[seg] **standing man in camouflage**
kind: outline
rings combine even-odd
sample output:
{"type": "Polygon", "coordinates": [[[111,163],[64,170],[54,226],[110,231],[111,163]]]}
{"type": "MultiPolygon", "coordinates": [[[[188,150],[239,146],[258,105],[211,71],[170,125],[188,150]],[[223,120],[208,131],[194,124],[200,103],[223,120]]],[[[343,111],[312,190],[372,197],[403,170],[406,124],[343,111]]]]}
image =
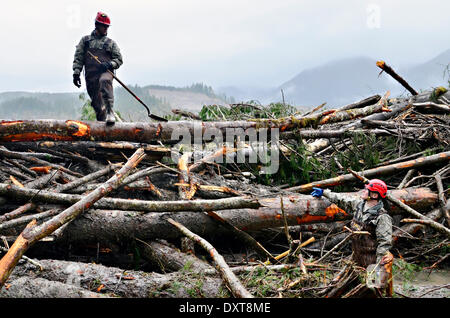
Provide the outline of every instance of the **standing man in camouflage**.
{"type": "Polygon", "coordinates": [[[339,193],[335,193],[328,189],[313,188],[312,196],[317,197],[325,196],[329,200],[348,212],[353,214],[353,219],[351,223],[351,227],[353,231],[367,231],[371,235],[363,234],[356,234],[352,236],[352,241],[353,259],[357,265],[367,268],[371,264],[378,264],[382,266],[383,272],[383,285],[378,291],[386,296],[391,297],[393,293],[392,266],[393,262],[393,256],[390,252],[392,245],[392,219],[386,210],[388,204],[385,200],[388,190],[384,181],[377,179],[372,179],[365,186],[365,190],[360,198],[354,197],[339,193]]]}
{"type": "Polygon", "coordinates": [[[113,105],[114,101],[112,80],[113,82],[113,75],[108,71],[113,71],[121,66],[123,62],[119,48],[115,42],[107,37],[107,31],[110,25],[110,18],[102,12],[98,12],[95,21],[95,30],[89,35],[84,36],[76,47],[73,65],[73,82],[76,87],[81,87],[80,73],[85,67],[85,76],[87,91],[91,99],[91,103],[96,113],[96,117],[98,121],[105,121],[109,125],[115,124],[115,118],[113,110],[113,105]],[[96,56],[103,63],[99,64],[88,52],[96,56]]]}

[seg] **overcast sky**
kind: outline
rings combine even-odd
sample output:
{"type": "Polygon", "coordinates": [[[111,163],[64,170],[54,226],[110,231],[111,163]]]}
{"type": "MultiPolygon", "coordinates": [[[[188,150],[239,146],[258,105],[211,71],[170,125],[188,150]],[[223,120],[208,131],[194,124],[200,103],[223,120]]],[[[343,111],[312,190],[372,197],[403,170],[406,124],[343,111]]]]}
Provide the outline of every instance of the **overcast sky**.
{"type": "Polygon", "coordinates": [[[450,1],[415,1],[318,0],[314,1],[290,0],[139,0],[56,1],[43,0],[35,1],[15,0],[2,2],[0,14],[0,92],[23,90],[27,91],[60,92],[77,91],[72,82],[72,63],[75,46],[83,35],[89,34],[93,30],[96,11],[103,11],[110,16],[112,24],[107,35],[117,42],[123,55],[124,63],[117,74],[124,83],[144,85],[152,84],[182,86],[201,81],[216,88],[222,86],[277,86],[290,79],[302,70],[342,57],[367,56],[388,61],[393,66],[427,61],[450,47],[448,39],[450,28],[450,1]]]}

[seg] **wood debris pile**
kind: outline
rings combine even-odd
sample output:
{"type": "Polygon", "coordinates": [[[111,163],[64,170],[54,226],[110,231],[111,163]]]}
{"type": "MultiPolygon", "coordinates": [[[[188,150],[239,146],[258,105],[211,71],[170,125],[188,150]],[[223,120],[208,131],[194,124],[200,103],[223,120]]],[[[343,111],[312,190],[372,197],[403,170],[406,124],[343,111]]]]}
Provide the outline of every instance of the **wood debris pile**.
{"type": "Polygon", "coordinates": [[[363,186],[352,171],[366,178],[381,178],[388,184],[392,201],[391,212],[395,220],[393,256],[404,262],[425,262],[431,269],[444,265],[448,255],[450,221],[448,195],[450,171],[450,92],[442,87],[411,96],[390,98],[389,93],[374,96],[341,108],[322,110],[324,105],[302,115],[287,105],[238,104],[227,106],[208,105],[200,115],[176,111],[177,115],[191,117],[184,121],[137,123],[118,122],[112,128],[96,122],[44,120],[0,122],[0,247],[0,296],[5,297],[304,297],[358,297],[361,285],[349,290],[347,286],[365,272],[351,264],[348,226],[352,216],[323,198],[319,200],[308,195],[315,186],[356,195],[363,186]],[[235,138],[233,144],[208,149],[209,139],[200,151],[178,147],[175,131],[182,128],[193,134],[196,129],[224,132],[228,129],[256,130],[277,129],[280,137],[272,144],[279,152],[279,165],[275,174],[263,174],[264,163],[236,162],[238,155],[248,158],[254,149],[248,140],[235,138]]]}

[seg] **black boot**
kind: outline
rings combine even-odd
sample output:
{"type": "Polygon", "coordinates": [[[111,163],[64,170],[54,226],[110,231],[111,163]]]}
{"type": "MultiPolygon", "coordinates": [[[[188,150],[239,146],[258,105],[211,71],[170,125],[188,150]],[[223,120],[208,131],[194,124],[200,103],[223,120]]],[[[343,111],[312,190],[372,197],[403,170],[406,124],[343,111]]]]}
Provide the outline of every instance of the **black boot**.
{"type": "Polygon", "coordinates": [[[109,125],[114,125],[116,120],[115,117],[112,105],[112,103],[108,103],[108,101],[105,106],[106,106],[106,124],[109,125]]]}

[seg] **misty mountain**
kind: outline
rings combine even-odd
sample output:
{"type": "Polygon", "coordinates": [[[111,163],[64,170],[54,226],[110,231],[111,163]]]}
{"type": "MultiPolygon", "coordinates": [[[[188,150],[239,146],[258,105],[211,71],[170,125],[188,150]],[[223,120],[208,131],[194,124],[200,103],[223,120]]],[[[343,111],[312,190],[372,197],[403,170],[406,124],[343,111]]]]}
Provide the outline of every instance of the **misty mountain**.
{"type": "MultiPolygon", "coordinates": [[[[387,74],[383,73],[379,76],[380,70],[376,65],[376,60],[368,57],[353,57],[328,62],[316,67],[307,68],[277,87],[271,88],[240,87],[236,88],[231,86],[219,88],[219,91],[235,97],[238,101],[258,100],[262,103],[278,102],[282,100],[281,90],[283,90],[285,101],[300,108],[308,109],[326,102],[326,108],[335,108],[362,99],[375,94],[383,94],[389,90],[392,96],[409,94],[404,88],[387,74]]],[[[450,61],[450,49],[428,61],[408,67],[399,67],[390,65],[418,91],[441,85],[448,85],[449,72],[444,72],[450,61]]]]}
{"type": "Polygon", "coordinates": [[[402,72],[403,76],[413,88],[416,88],[416,90],[425,90],[434,87],[442,85],[448,84],[449,79],[450,63],[450,48],[442,53],[430,60],[424,63],[419,64],[406,69],[402,72]]]}

